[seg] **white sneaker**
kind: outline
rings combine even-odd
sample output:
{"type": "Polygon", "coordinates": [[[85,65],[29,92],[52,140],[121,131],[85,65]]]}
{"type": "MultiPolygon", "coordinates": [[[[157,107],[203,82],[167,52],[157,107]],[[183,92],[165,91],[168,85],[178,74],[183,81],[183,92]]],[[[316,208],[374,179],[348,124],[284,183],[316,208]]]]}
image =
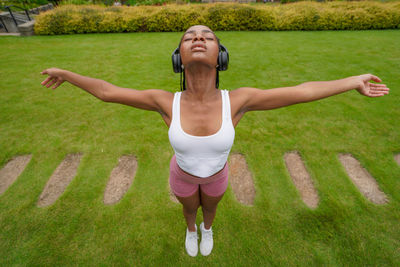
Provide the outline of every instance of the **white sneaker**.
{"type": "Polygon", "coordinates": [[[185,245],[187,253],[191,256],[194,257],[197,255],[198,251],[198,243],[197,226],[195,223],[196,232],[190,232],[187,227],[186,236],[185,245]]]}
{"type": "Polygon", "coordinates": [[[213,235],[212,228],[211,226],[209,230],[206,230],[204,227],[204,223],[203,221],[200,225],[201,234],[202,236],[200,246],[200,251],[203,256],[207,256],[211,253],[213,246],[213,235]]]}

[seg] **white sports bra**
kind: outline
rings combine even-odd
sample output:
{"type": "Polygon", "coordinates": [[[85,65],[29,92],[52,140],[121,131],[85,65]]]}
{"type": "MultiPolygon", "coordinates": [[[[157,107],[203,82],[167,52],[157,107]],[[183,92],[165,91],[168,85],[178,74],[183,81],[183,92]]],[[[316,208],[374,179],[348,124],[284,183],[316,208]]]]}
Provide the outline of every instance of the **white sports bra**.
{"type": "Polygon", "coordinates": [[[172,115],[172,119],[168,133],[170,142],[175,152],[177,164],[183,170],[189,174],[203,178],[211,176],[224,168],[231,148],[234,142],[235,132],[231,117],[229,93],[227,90],[221,90],[222,100],[222,124],[220,129],[215,134],[207,136],[195,136],[185,133],[181,127],[180,112],[180,104],[181,92],[176,92],[173,100],[172,115]]]}

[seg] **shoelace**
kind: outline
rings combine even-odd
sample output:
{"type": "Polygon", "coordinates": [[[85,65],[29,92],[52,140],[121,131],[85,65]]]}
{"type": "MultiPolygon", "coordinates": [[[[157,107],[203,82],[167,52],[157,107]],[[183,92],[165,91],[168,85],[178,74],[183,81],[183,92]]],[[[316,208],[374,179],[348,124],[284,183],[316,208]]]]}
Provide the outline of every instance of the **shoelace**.
{"type": "Polygon", "coordinates": [[[198,237],[198,236],[196,232],[190,233],[192,232],[189,232],[188,237],[188,239],[196,239],[197,241],[198,237]]]}
{"type": "Polygon", "coordinates": [[[204,231],[202,233],[202,238],[207,239],[212,239],[213,235],[213,232],[211,231],[208,232],[204,231]]]}

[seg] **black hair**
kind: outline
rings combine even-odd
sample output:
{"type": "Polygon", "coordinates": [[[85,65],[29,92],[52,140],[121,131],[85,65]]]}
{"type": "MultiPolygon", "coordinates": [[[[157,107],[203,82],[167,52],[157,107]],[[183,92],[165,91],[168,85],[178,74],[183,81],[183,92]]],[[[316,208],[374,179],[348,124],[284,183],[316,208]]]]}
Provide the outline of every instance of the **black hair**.
{"type": "MultiPolygon", "coordinates": [[[[186,89],[186,84],[185,71],[184,68],[180,74],[180,87],[181,91],[187,90],[186,89]],[[183,82],[182,79],[182,74],[183,76],[183,82]]],[[[219,71],[220,70],[216,69],[216,85],[215,85],[218,90],[219,87],[219,71]]],[[[178,48],[179,53],[180,53],[180,49],[183,38],[185,34],[182,35],[178,48]]],[[[219,51],[220,49],[220,39],[213,33],[218,43],[219,51]]]]}

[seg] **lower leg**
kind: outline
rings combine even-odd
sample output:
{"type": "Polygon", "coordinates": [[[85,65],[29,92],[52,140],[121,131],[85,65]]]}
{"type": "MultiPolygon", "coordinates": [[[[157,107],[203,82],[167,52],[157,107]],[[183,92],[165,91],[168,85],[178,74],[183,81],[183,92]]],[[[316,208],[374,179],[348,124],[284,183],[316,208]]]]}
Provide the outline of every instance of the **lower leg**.
{"type": "Polygon", "coordinates": [[[202,206],[204,225],[205,229],[210,229],[211,226],[215,217],[218,204],[222,199],[228,185],[228,178],[227,173],[225,177],[221,180],[200,186],[200,205],[202,206]],[[220,194],[217,196],[212,196],[216,194],[220,194]]]}
{"type": "Polygon", "coordinates": [[[204,225],[205,229],[209,230],[212,225],[214,219],[216,215],[216,207],[214,210],[210,210],[206,209],[202,206],[203,215],[204,225]]]}
{"type": "Polygon", "coordinates": [[[187,225],[188,228],[190,232],[195,232],[196,230],[195,225],[197,212],[197,208],[196,210],[186,210],[184,206],[183,208],[183,212],[187,225]]]}
{"type": "Polygon", "coordinates": [[[218,204],[221,200],[222,199],[224,194],[221,195],[217,197],[212,196],[208,195],[201,190],[200,195],[201,195],[200,199],[200,203],[202,207],[204,225],[205,229],[210,229],[211,226],[216,215],[216,212],[218,204]]]}
{"type": "Polygon", "coordinates": [[[187,225],[188,228],[190,232],[195,232],[196,230],[195,226],[197,211],[200,205],[200,199],[199,190],[195,190],[197,191],[192,195],[187,197],[181,197],[176,195],[176,196],[179,201],[183,206],[183,214],[185,218],[187,225]]]}

